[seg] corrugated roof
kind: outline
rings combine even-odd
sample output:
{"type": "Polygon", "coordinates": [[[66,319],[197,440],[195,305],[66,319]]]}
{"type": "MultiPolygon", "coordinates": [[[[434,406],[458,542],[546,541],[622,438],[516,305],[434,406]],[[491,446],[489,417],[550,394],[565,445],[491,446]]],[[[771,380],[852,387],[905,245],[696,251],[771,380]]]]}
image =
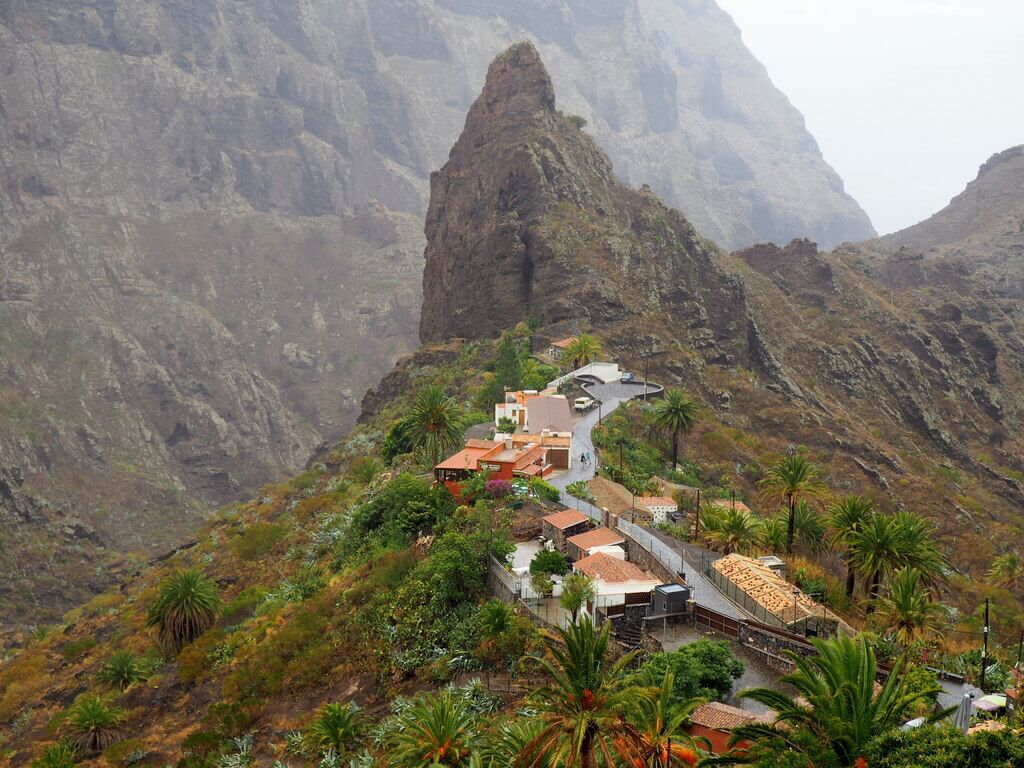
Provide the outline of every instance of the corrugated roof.
{"type": "Polygon", "coordinates": [[[587,516],[576,510],[567,509],[544,517],[543,521],[560,530],[564,530],[575,525],[586,522],[590,519],[587,516]]]}
{"type": "Polygon", "coordinates": [[[529,398],[527,402],[527,421],[531,431],[538,432],[546,429],[555,432],[571,432],[573,427],[572,420],[572,413],[567,398],[560,396],[545,396],[538,395],[529,398]]]}
{"type": "Polygon", "coordinates": [[[594,548],[624,543],[624,539],[621,535],[610,529],[602,526],[584,533],[578,534],[566,540],[583,551],[587,551],[594,548]]]}
{"type": "Polygon", "coordinates": [[[617,559],[606,553],[600,552],[577,561],[573,566],[574,570],[585,574],[594,580],[599,580],[609,583],[624,583],[632,581],[652,582],[651,590],[660,581],[652,574],[642,570],[634,564],[617,559]]]}

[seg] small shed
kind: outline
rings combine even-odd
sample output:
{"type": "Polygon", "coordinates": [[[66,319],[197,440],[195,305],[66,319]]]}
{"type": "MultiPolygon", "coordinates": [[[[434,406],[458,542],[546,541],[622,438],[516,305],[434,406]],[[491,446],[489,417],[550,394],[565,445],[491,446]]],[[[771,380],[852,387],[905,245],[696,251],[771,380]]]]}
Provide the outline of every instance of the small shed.
{"type": "Polygon", "coordinates": [[[565,553],[567,548],[567,538],[586,532],[590,527],[590,518],[577,510],[567,509],[547,516],[542,519],[542,535],[553,543],[554,548],[565,553]]]}
{"type": "Polygon", "coordinates": [[[658,585],[652,594],[651,604],[648,611],[648,616],[654,618],[662,618],[682,615],[687,612],[687,603],[690,599],[692,592],[690,587],[674,583],[658,585]]]}
{"type": "MultiPolygon", "coordinates": [[[[598,551],[608,551],[608,548],[624,544],[625,540],[622,535],[604,526],[601,526],[588,531],[567,538],[567,544],[566,553],[571,560],[580,560],[598,551]]],[[[624,559],[625,554],[621,547],[622,555],[620,559],[624,559]]],[[[614,552],[607,552],[613,556],[619,556],[614,552]]]]}

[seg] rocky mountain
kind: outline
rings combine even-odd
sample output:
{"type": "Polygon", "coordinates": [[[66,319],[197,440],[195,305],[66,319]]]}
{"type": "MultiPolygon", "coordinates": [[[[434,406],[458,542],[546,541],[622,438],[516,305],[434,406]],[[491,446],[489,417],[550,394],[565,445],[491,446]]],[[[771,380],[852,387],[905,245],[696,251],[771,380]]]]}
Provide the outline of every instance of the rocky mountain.
{"type": "Polygon", "coordinates": [[[691,389],[739,434],[776,437],[813,449],[843,484],[877,496],[889,506],[907,506],[930,514],[947,538],[955,566],[963,568],[993,552],[994,530],[1020,538],[1022,522],[1017,511],[1024,498],[1024,450],[1016,434],[1024,412],[1024,320],[1018,307],[979,295],[936,302],[937,293],[893,292],[864,259],[872,243],[821,253],[813,242],[799,239],[784,247],[766,243],[727,255],[701,239],[681,214],[664,206],[650,191],[632,191],[617,181],[597,145],[556,108],[552,84],[535,48],[524,43],[497,58],[447,165],[432,180],[420,339],[431,343],[454,337],[483,338],[528,317],[537,318],[549,338],[588,329],[602,335],[612,355],[637,369],[647,365],[660,380],[691,389]]]}
{"type": "MultiPolygon", "coordinates": [[[[492,56],[516,39],[533,38],[549,60],[566,111],[580,115],[630,184],[646,183],[686,211],[704,234],[730,245],[809,234],[829,243],[870,236],[870,223],[823,160],[803,121],[744,46],[734,23],[712,2],[701,0],[526,0],[259,0],[62,0],[46,3],[0,2],[0,466],[18,468],[28,486],[93,527],[114,549],[153,552],[177,542],[211,507],[303,465],[313,448],[354,422],[360,393],[414,345],[420,300],[422,223],[430,172],[443,163],[492,56]]],[[[22,533],[46,540],[49,534],[26,522],[22,533]]]]}

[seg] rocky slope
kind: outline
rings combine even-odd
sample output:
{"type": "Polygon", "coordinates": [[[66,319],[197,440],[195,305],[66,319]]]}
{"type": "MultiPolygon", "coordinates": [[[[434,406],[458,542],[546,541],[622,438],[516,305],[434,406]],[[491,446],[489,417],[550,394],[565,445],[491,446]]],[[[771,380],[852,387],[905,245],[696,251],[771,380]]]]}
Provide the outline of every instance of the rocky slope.
{"type": "Polygon", "coordinates": [[[421,340],[434,342],[453,337],[483,338],[533,315],[549,337],[591,328],[604,337],[612,354],[637,369],[649,363],[654,375],[697,392],[730,426],[755,436],[773,435],[808,447],[824,458],[841,484],[875,494],[889,506],[909,506],[932,515],[946,536],[957,567],[966,568],[991,554],[997,531],[1020,538],[1022,522],[1016,510],[1024,500],[1024,452],[1016,435],[1024,406],[1024,348],[1020,310],[985,298],[978,282],[978,294],[937,303],[935,294],[895,293],[864,264],[865,245],[823,254],[812,241],[798,240],[782,248],[768,243],[727,255],[702,242],[684,218],[646,191],[633,192],[616,181],[607,160],[593,142],[555,108],[552,85],[534,47],[521,44],[497,58],[447,165],[435,177],[428,219],[421,340]]]}
{"type": "Polygon", "coordinates": [[[513,40],[533,37],[550,60],[567,110],[581,115],[631,183],[647,182],[689,213],[705,233],[731,245],[808,233],[828,242],[867,237],[871,225],[819,154],[802,121],[743,45],[737,28],[712,2],[576,0],[513,2],[491,0],[266,0],[254,4],[219,0],[63,0],[44,4],[18,0],[0,4],[0,464],[23,472],[27,484],[90,524],[114,549],[154,551],[177,541],[209,507],[302,465],[314,447],[353,423],[359,394],[414,344],[420,297],[422,233],[430,172],[443,163],[491,57],[513,40]]]}

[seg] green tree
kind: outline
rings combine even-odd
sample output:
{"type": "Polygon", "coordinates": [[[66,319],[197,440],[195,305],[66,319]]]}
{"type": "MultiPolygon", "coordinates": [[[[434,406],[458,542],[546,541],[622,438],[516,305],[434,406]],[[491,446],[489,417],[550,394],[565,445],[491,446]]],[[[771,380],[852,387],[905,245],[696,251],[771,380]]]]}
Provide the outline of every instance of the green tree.
{"type": "Polygon", "coordinates": [[[795,536],[810,553],[820,553],[825,547],[825,526],[819,513],[810,506],[806,500],[801,500],[797,505],[795,510],[794,521],[795,536]]]}
{"type": "Polygon", "coordinates": [[[366,725],[365,717],[359,707],[349,701],[345,703],[331,703],[322,707],[309,727],[309,739],[315,747],[322,751],[333,750],[336,755],[343,755],[356,746],[365,731],[366,725]]]}
{"type": "Polygon", "coordinates": [[[510,390],[517,390],[521,385],[521,363],[520,342],[513,334],[506,332],[501,334],[497,345],[494,369],[495,377],[499,385],[510,390]]]}
{"type": "Polygon", "coordinates": [[[111,745],[121,740],[123,735],[120,729],[125,717],[124,711],[118,708],[108,706],[99,696],[87,695],[80,699],[68,712],[64,722],[64,726],[68,742],[77,754],[89,756],[98,754],[111,745]]]}
{"type": "Polygon", "coordinates": [[[774,688],[755,688],[742,691],[739,696],[759,703],[777,712],[776,721],[771,724],[760,723],[741,726],[733,730],[730,743],[734,745],[743,741],[768,742],[768,747],[803,754],[824,749],[833,751],[840,767],[849,768],[863,755],[871,738],[901,725],[905,712],[918,701],[936,693],[938,689],[909,691],[899,663],[883,684],[876,688],[877,665],[874,653],[865,637],[852,638],[842,635],[830,640],[811,639],[816,653],[808,658],[787,651],[795,670],[779,679],[779,685],[794,689],[796,696],[774,688]],[[810,742],[800,737],[805,733],[813,736],[810,742]]]}
{"type": "Polygon", "coordinates": [[[641,699],[653,697],[653,691],[631,684],[627,669],[635,654],[629,653],[612,662],[609,657],[610,622],[596,632],[589,618],[584,616],[580,621],[558,631],[558,639],[547,639],[549,657],[540,661],[551,681],[535,691],[531,699],[539,713],[542,729],[521,753],[521,765],[536,768],[546,760],[551,765],[584,768],[617,768],[616,755],[622,756],[623,752],[636,754],[638,743],[637,731],[625,718],[627,711],[641,699]]]}
{"type": "Polygon", "coordinates": [[[734,681],[739,679],[744,671],[744,665],[733,654],[727,642],[702,639],[682,646],[674,651],[654,653],[647,656],[637,673],[641,684],[648,686],[659,686],[667,674],[671,674],[673,681],[673,696],[677,701],[698,698],[723,701],[730,695],[734,681]]]}
{"type": "Polygon", "coordinates": [[[892,730],[878,735],[868,746],[865,755],[870,768],[974,768],[1009,768],[1024,765],[1024,739],[1009,729],[998,731],[982,731],[967,735],[948,724],[922,726],[908,731],[892,730]]]}
{"type": "Polygon", "coordinates": [[[792,554],[795,533],[797,504],[801,501],[820,501],[827,496],[827,487],[820,478],[820,468],[799,453],[786,456],[770,468],[765,476],[758,484],[762,498],[769,507],[784,503],[789,510],[786,545],[786,551],[788,555],[792,554]]]}
{"type": "Polygon", "coordinates": [[[543,598],[549,597],[553,591],[553,584],[550,573],[544,572],[532,572],[530,578],[530,587],[537,595],[543,598]]]}
{"type": "Polygon", "coordinates": [[[1016,551],[1005,553],[996,557],[992,562],[986,576],[987,580],[994,586],[1003,589],[1007,589],[1015,592],[1019,591],[1024,584],[1024,560],[1016,551]]]}
{"type": "Polygon", "coordinates": [[[932,601],[930,594],[921,587],[921,573],[914,568],[904,567],[892,574],[887,583],[887,594],[877,599],[875,621],[884,628],[890,631],[895,639],[905,648],[929,636],[946,612],[942,606],[932,601]]]}
{"type": "Polygon", "coordinates": [[[393,768],[461,768],[469,765],[472,752],[479,742],[476,719],[465,701],[446,691],[430,696],[421,698],[397,717],[396,729],[387,756],[387,765],[393,768]]]}
{"type": "Polygon", "coordinates": [[[840,498],[828,508],[826,524],[826,543],[834,549],[840,550],[844,553],[846,573],[846,596],[852,598],[855,587],[856,569],[851,553],[851,541],[854,535],[864,527],[875,513],[872,502],[860,496],[848,495],[840,498]]]}
{"type": "Polygon", "coordinates": [[[454,399],[448,396],[441,387],[430,385],[421,389],[414,401],[409,414],[408,433],[409,440],[415,448],[424,450],[434,466],[438,463],[443,453],[453,450],[462,442],[464,432],[461,412],[454,399]]]}
{"type": "Polygon", "coordinates": [[[567,365],[570,370],[585,366],[597,360],[603,352],[601,342],[595,336],[583,333],[576,337],[563,351],[560,360],[567,365]]]}
{"type": "Polygon", "coordinates": [[[215,621],[220,605],[216,584],[193,568],[174,572],[160,584],[156,599],[147,610],[146,627],[156,628],[159,641],[165,650],[176,653],[203,634],[215,621]]]}
{"type": "Polygon", "coordinates": [[[581,573],[574,573],[565,577],[562,583],[562,592],[560,598],[560,604],[562,608],[570,612],[572,622],[576,622],[579,611],[582,607],[595,598],[596,592],[593,582],[589,577],[581,573]]]}
{"type": "MultiPolygon", "coordinates": [[[[673,766],[694,766],[699,758],[696,749],[698,744],[686,731],[685,726],[691,713],[706,700],[699,698],[680,699],[676,696],[673,675],[668,671],[657,689],[657,696],[640,698],[628,716],[629,723],[636,729],[638,744],[637,755],[641,765],[662,768],[673,766]]],[[[706,749],[710,746],[706,740],[701,739],[700,746],[706,749]]]]}
{"type": "Polygon", "coordinates": [[[510,434],[515,433],[517,426],[516,422],[507,416],[503,416],[498,419],[497,426],[497,431],[501,433],[510,434]]]}
{"type": "Polygon", "coordinates": [[[97,676],[97,681],[106,688],[123,691],[135,683],[146,680],[151,672],[151,665],[128,650],[115,651],[103,664],[97,676]]]}
{"type": "Polygon", "coordinates": [[[381,458],[387,466],[391,465],[397,456],[412,452],[415,448],[409,434],[410,417],[404,417],[392,422],[381,445],[381,458]]]}
{"type": "Polygon", "coordinates": [[[737,508],[726,508],[720,517],[713,517],[703,525],[705,538],[714,546],[725,554],[749,552],[756,547],[761,538],[762,521],[750,512],[737,508]]]}
{"type": "Polygon", "coordinates": [[[530,563],[529,570],[531,574],[541,573],[546,574],[564,575],[569,569],[569,563],[565,556],[561,552],[542,549],[535,554],[530,563]]]}
{"type": "Polygon", "coordinates": [[[652,410],[654,424],[671,435],[672,443],[672,470],[676,469],[678,462],[678,443],[680,435],[692,432],[697,422],[697,406],[687,394],[681,390],[671,389],[665,392],[663,398],[655,402],[652,410]]]}
{"type": "Polygon", "coordinates": [[[787,522],[784,516],[776,516],[763,521],[761,528],[759,539],[759,545],[764,549],[770,552],[781,552],[785,548],[787,527],[787,522]]]}

